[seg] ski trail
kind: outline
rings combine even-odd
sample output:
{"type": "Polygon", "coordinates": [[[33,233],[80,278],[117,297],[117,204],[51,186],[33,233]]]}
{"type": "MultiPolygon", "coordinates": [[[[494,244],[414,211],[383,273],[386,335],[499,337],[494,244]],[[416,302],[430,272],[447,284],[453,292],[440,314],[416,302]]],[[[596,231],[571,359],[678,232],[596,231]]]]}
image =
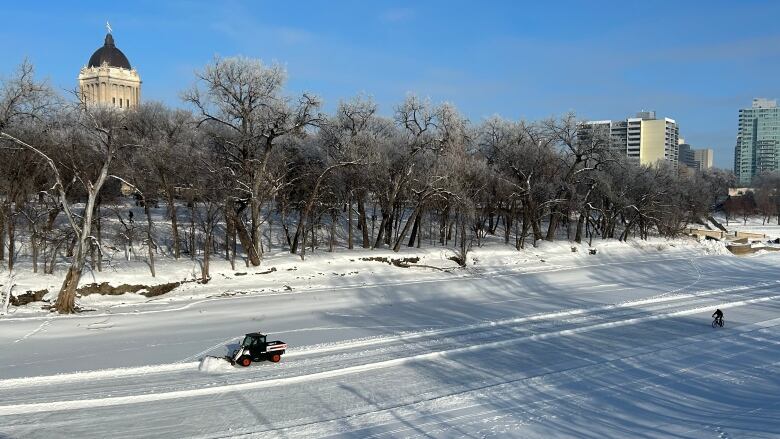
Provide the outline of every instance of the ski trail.
{"type": "MultiPolygon", "coordinates": [[[[482,350],[486,348],[497,348],[530,341],[537,341],[557,337],[573,335],[596,330],[637,324],[686,315],[708,312],[713,306],[702,306],[688,309],[612,322],[607,322],[593,325],[541,334],[536,334],[514,339],[476,345],[388,360],[309,374],[263,381],[234,384],[203,388],[126,396],[76,400],[68,400],[40,403],[21,404],[0,406],[0,416],[4,416],[116,406],[222,394],[229,392],[278,387],[286,385],[339,377],[367,371],[387,368],[415,362],[445,358],[451,355],[482,350]]],[[[718,308],[737,307],[780,299],[779,295],[716,304],[718,308]]]]}
{"type": "Polygon", "coordinates": [[[701,280],[702,276],[701,270],[695,261],[695,257],[689,260],[689,261],[696,271],[697,272],[697,276],[695,280],[689,284],[685,286],[672,290],[661,295],[669,295],[674,294],[694,286],[701,280]]]}
{"type": "Polygon", "coordinates": [[[25,340],[39,332],[40,332],[46,329],[51,323],[51,317],[50,317],[35,329],[26,334],[20,338],[14,341],[13,343],[18,343],[25,340]]]}

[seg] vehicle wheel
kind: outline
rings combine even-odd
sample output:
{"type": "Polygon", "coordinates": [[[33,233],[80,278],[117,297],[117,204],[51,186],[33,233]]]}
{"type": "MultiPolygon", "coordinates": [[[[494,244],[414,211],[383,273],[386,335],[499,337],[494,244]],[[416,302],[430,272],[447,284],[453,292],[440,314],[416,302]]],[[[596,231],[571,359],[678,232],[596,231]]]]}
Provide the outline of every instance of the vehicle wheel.
{"type": "Polygon", "coordinates": [[[252,362],[250,358],[245,356],[239,359],[237,363],[238,364],[244,367],[248,367],[251,363],[252,362]]]}
{"type": "Polygon", "coordinates": [[[280,361],[281,357],[281,355],[279,354],[272,354],[269,359],[271,360],[269,361],[276,363],[280,361]]]}

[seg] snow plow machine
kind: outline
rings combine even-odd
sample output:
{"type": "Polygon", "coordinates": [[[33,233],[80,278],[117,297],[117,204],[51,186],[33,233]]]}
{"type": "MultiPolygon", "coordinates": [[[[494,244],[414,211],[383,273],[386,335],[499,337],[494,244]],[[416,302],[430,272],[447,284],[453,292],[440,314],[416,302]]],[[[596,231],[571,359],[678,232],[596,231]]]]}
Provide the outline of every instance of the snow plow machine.
{"type": "Polygon", "coordinates": [[[267,335],[257,332],[246,334],[238,349],[234,350],[232,354],[222,358],[234,365],[238,365],[244,367],[248,367],[252,362],[269,361],[276,363],[280,361],[287,348],[287,344],[279,340],[273,341],[267,341],[267,335]]]}

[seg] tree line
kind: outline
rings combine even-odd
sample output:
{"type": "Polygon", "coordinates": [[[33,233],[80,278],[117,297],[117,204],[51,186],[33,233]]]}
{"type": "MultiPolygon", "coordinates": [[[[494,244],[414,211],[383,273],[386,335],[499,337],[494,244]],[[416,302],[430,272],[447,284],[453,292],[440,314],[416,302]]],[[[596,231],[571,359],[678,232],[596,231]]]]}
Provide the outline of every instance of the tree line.
{"type": "Polygon", "coordinates": [[[209,261],[216,257],[257,267],[274,244],[272,236],[282,236],[282,247],[303,258],[316,248],[390,248],[441,246],[453,249],[453,259],[465,265],[468,251],[491,236],[519,249],[542,240],[645,239],[651,234],[672,237],[681,233],[688,223],[702,219],[724,196],[733,177],[722,171],[682,173],[664,162],[650,167],[632,163],[602,134],[580,135],[580,123],[573,113],[538,121],[514,121],[495,116],[476,123],[466,119],[455,106],[408,95],[385,117],[371,98],[361,95],[341,101],[333,112],[324,112],[319,97],[306,93],[293,97],[285,92],[286,72],[278,65],[266,65],[257,59],[217,58],[196,73],[194,85],[182,93],[182,109],[155,102],[124,110],[91,104],[77,93],[65,98],[34,77],[34,67],[26,61],[0,86],[0,257],[11,271],[21,252],[31,258],[33,270],[52,274],[57,262],[67,258],[70,264],[54,308],[63,313],[75,312],[76,289],[84,269],[103,270],[106,247],[131,244],[144,249],[153,276],[156,256],[201,258],[202,282],[209,281],[209,261]],[[133,195],[143,209],[143,218],[132,219],[114,201],[121,189],[133,195]],[[150,210],[161,205],[166,208],[165,234],[150,210]]]}
{"type": "Polygon", "coordinates": [[[732,219],[738,218],[742,220],[744,225],[752,216],[759,216],[762,220],[762,224],[766,225],[772,221],[772,217],[776,217],[777,225],[780,225],[780,172],[766,172],[758,175],[754,178],[750,188],[746,189],[744,193],[728,197],[723,204],[722,208],[726,221],[727,226],[732,219]]]}

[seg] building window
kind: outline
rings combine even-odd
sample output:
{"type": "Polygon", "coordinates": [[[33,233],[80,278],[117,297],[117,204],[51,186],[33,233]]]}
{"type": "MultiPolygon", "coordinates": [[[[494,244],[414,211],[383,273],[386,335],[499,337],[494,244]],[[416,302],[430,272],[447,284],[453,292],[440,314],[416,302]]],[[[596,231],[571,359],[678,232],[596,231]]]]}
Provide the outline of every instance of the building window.
{"type": "Polygon", "coordinates": [[[113,105],[116,106],[116,97],[113,97],[112,100],[113,105]]]}

